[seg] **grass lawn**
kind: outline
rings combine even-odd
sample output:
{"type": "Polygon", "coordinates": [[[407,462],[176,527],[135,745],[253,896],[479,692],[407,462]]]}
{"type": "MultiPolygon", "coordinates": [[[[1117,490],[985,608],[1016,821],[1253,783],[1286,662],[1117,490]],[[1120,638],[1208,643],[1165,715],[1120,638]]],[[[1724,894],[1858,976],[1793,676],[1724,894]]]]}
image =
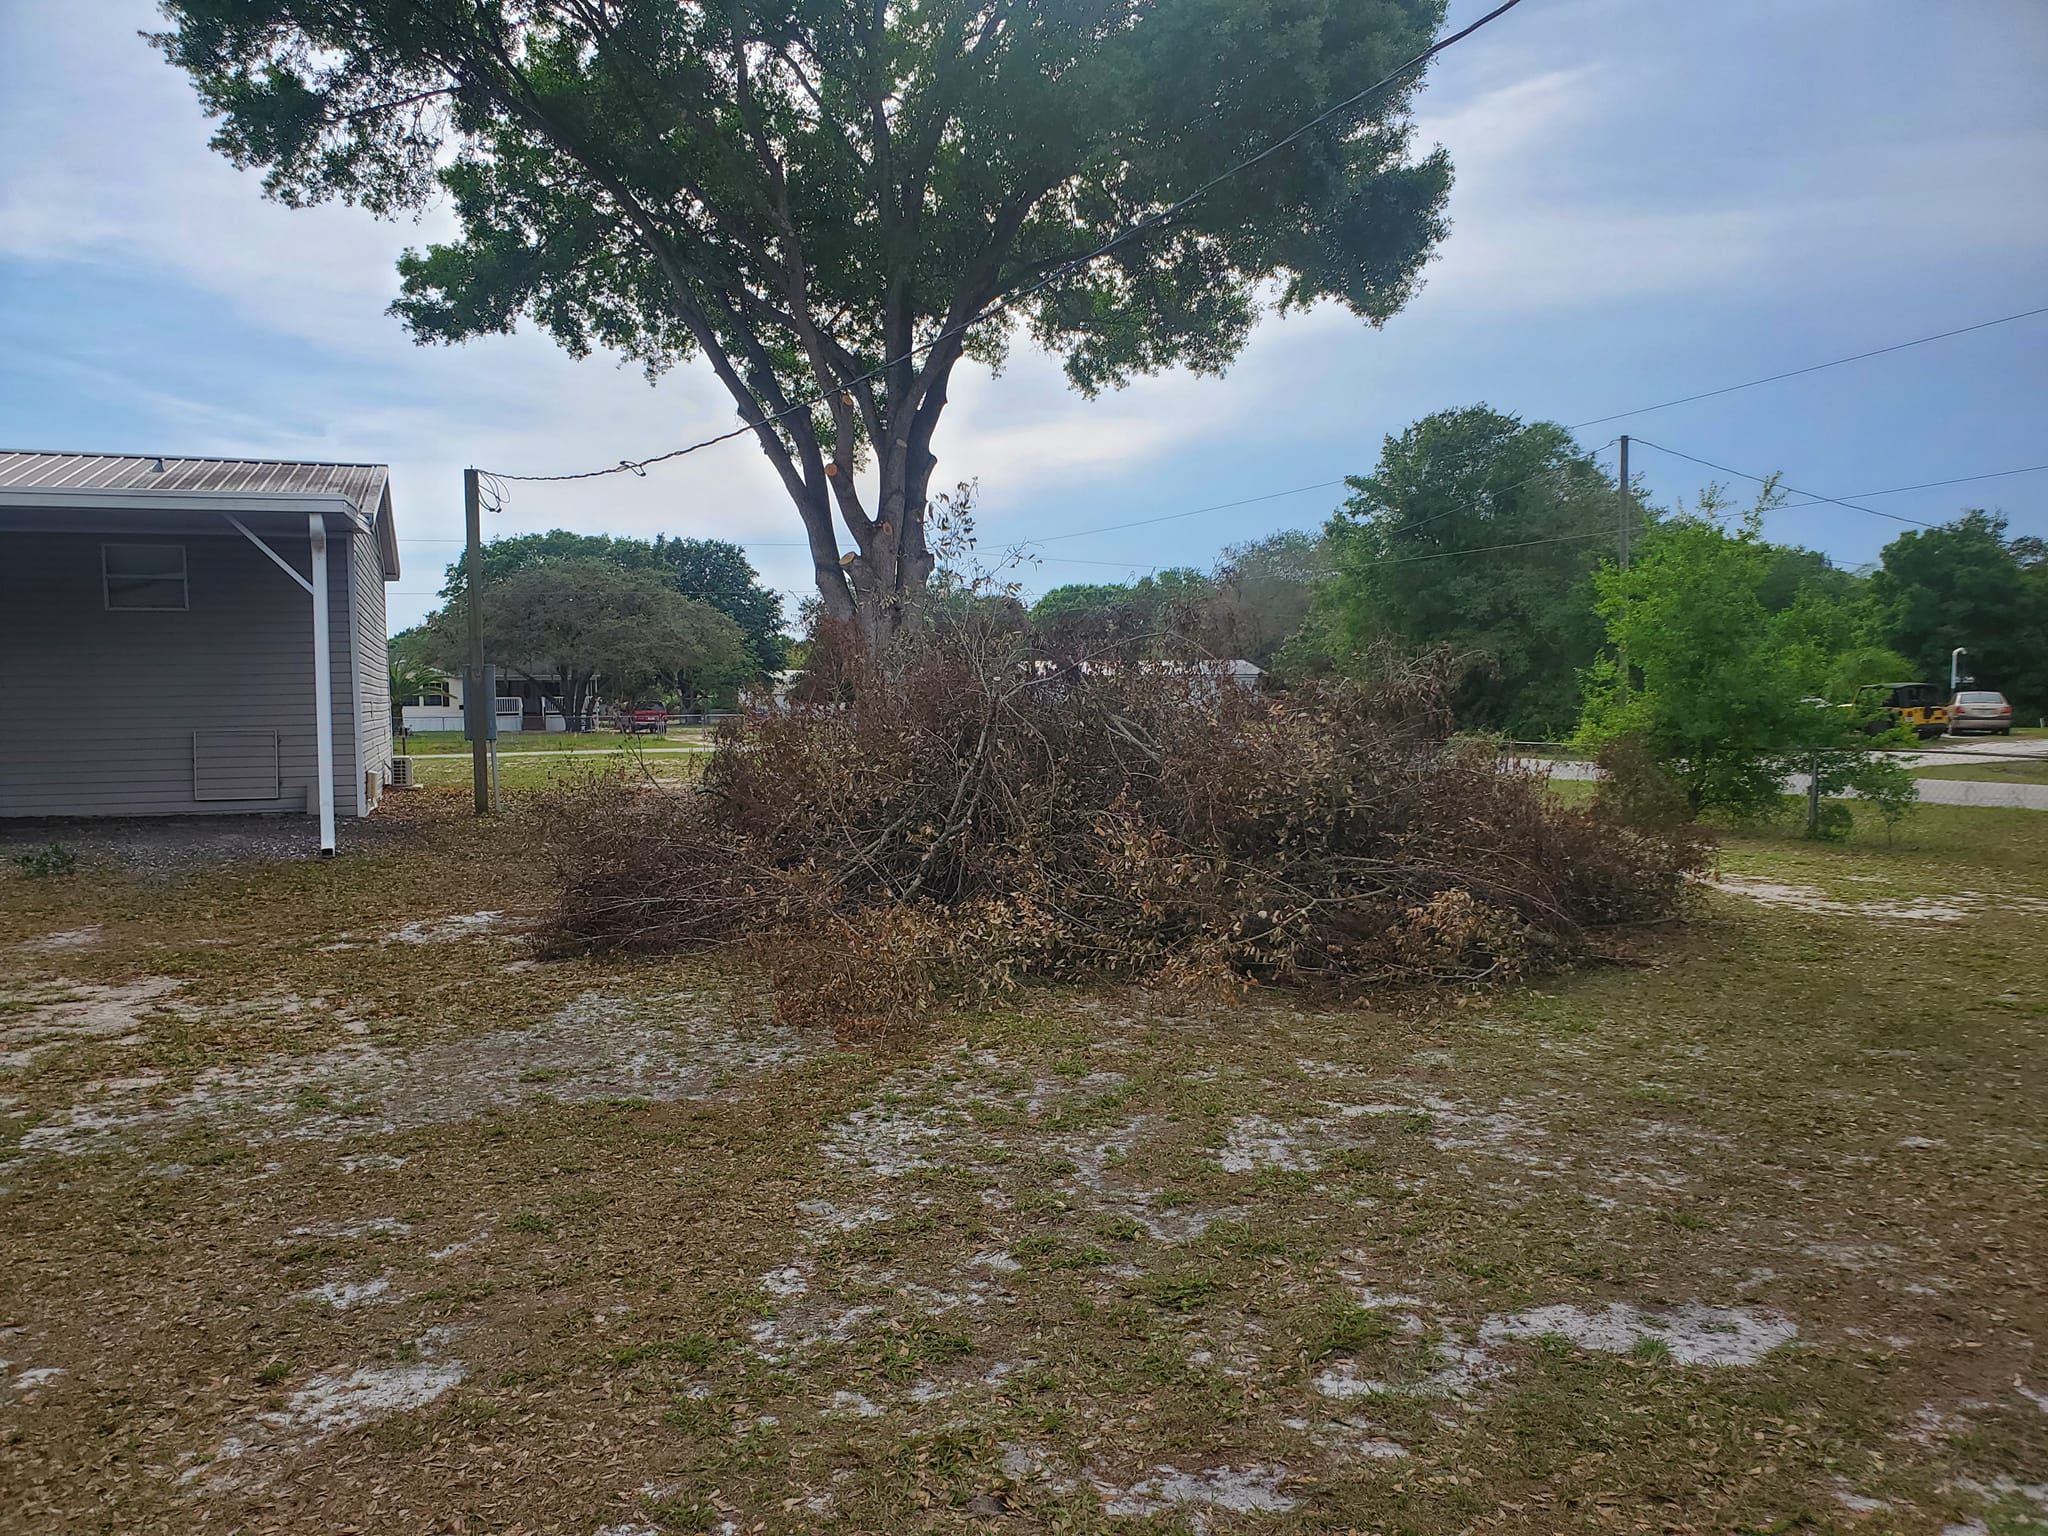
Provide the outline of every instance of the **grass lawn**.
{"type": "Polygon", "coordinates": [[[336,861],[214,865],[151,881],[97,864],[66,880],[29,880],[0,864],[0,1447],[0,1530],[31,1532],[1134,1532],[2039,1531],[2048,1443],[2048,814],[1927,806],[1900,837],[1816,846],[1787,833],[1730,836],[1696,923],[1641,939],[1632,962],[1507,992],[1357,1003],[1044,990],[892,1040],[844,1042],[779,1025],[752,979],[697,960],[533,962],[520,926],[546,902],[545,861],[519,815],[479,825],[453,790],[393,798],[391,834],[336,861]]]}
{"type": "Polygon", "coordinates": [[[1913,772],[1915,778],[1983,781],[1987,782],[2037,784],[2048,783],[2048,758],[2004,759],[1992,757],[1979,763],[1960,758],[1934,766],[1916,767],[1913,772]]]}
{"type": "MultiPolygon", "coordinates": [[[[501,735],[497,744],[502,754],[546,752],[609,752],[638,747],[673,747],[699,745],[708,741],[710,732],[701,727],[675,727],[665,736],[629,736],[613,731],[585,732],[512,732],[501,735]]],[[[459,731],[415,732],[402,745],[402,750],[415,757],[453,754],[467,757],[471,747],[459,731]]]]}
{"type": "MultiPolygon", "coordinates": [[[[663,783],[691,782],[699,776],[707,753],[672,749],[689,747],[690,743],[671,740],[669,751],[642,750],[642,745],[613,737],[608,749],[523,753],[505,748],[499,754],[498,769],[501,791],[518,791],[565,785],[594,774],[624,771],[637,778],[644,775],[663,783]]],[[[422,754],[411,759],[415,781],[425,788],[468,787],[472,784],[472,759],[466,750],[460,754],[422,754]]]]}

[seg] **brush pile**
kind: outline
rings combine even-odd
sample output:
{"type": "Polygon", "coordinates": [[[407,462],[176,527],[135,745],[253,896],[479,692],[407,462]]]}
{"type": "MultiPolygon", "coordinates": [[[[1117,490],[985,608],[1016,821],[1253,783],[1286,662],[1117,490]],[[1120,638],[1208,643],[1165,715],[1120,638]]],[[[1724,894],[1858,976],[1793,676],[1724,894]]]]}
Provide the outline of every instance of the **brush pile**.
{"type": "Polygon", "coordinates": [[[1617,930],[1673,916],[1703,855],[1692,839],[1632,828],[1556,802],[1536,774],[1504,764],[1489,746],[1452,740],[1442,665],[1386,664],[1371,682],[1331,681],[1276,695],[1247,691],[1203,663],[1088,666],[1022,662],[1010,649],[954,635],[881,663],[848,653],[811,673],[820,701],[748,715],[723,727],[700,787],[665,793],[614,780],[580,790],[552,819],[563,828],[561,889],[548,934],[556,951],[670,951],[744,943],[769,963],[786,1013],[840,1023],[913,1015],[927,1005],[995,996],[1028,977],[1248,983],[1480,983],[1557,969],[1590,956],[1617,930]]]}

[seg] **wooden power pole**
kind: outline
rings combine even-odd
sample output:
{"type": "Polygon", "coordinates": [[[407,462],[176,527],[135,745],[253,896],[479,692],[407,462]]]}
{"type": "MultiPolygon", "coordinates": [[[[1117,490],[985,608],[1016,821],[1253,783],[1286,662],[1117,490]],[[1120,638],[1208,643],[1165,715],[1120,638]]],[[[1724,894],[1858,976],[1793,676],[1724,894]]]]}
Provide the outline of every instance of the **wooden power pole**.
{"type": "MultiPolygon", "coordinates": [[[[1618,562],[1621,569],[1628,570],[1630,562],[1633,504],[1629,465],[1629,437],[1625,433],[1619,437],[1619,475],[1620,497],[1618,562]]],[[[1628,653],[1625,644],[1617,647],[1622,690],[1626,693],[1630,687],[1630,677],[1628,653]]]]}
{"type": "Polygon", "coordinates": [[[465,587],[469,658],[464,685],[465,713],[471,736],[474,806],[477,817],[488,815],[493,808],[491,761],[491,744],[487,739],[489,727],[494,723],[495,698],[481,698],[485,677],[479,473],[474,467],[463,471],[466,526],[465,587]]]}
{"type": "Polygon", "coordinates": [[[1626,570],[1630,563],[1631,529],[1633,504],[1629,465],[1630,438],[1626,434],[1619,436],[1619,478],[1621,494],[1621,516],[1619,532],[1619,565],[1626,570]]]}

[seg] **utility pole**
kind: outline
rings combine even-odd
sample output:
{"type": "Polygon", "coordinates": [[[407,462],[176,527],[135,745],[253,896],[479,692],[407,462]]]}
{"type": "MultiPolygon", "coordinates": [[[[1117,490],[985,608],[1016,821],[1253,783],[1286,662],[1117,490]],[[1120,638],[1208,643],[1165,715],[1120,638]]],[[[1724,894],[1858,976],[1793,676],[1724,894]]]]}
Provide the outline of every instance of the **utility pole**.
{"type": "Polygon", "coordinates": [[[491,744],[487,739],[488,727],[494,723],[495,699],[478,697],[486,685],[482,596],[482,577],[479,474],[474,467],[463,471],[466,526],[465,585],[469,656],[465,682],[465,714],[470,726],[475,814],[481,818],[493,811],[491,744]]]}
{"type": "Polygon", "coordinates": [[[1629,466],[1629,438],[1626,434],[1619,436],[1619,478],[1621,493],[1621,516],[1619,532],[1619,565],[1624,570],[1630,566],[1631,516],[1633,505],[1629,466]]]}
{"type": "MultiPolygon", "coordinates": [[[[1622,570],[1629,569],[1633,504],[1629,465],[1629,438],[1626,434],[1619,436],[1619,484],[1620,490],[1618,540],[1618,562],[1622,570]]],[[[1630,671],[1626,645],[1616,646],[1622,690],[1626,693],[1630,690],[1630,671]]]]}

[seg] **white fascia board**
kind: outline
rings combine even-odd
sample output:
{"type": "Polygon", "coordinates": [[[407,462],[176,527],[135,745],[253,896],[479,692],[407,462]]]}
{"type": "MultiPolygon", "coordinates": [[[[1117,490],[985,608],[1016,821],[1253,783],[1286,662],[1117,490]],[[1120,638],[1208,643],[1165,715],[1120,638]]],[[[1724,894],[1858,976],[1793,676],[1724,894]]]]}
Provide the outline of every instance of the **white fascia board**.
{"type": "MultiPolygon", "coordinates": [[[[368,531],[370,525],[347,498],[336,494],[296,492],[212,492],[0,487],[0,508],[24,510],[83,511],[178,514],[183,513],[305,514],[316,513],[343,519],[352,530],[368,531]]],[[[89,532],[89,525],[70,525],[89,532]]]]}

